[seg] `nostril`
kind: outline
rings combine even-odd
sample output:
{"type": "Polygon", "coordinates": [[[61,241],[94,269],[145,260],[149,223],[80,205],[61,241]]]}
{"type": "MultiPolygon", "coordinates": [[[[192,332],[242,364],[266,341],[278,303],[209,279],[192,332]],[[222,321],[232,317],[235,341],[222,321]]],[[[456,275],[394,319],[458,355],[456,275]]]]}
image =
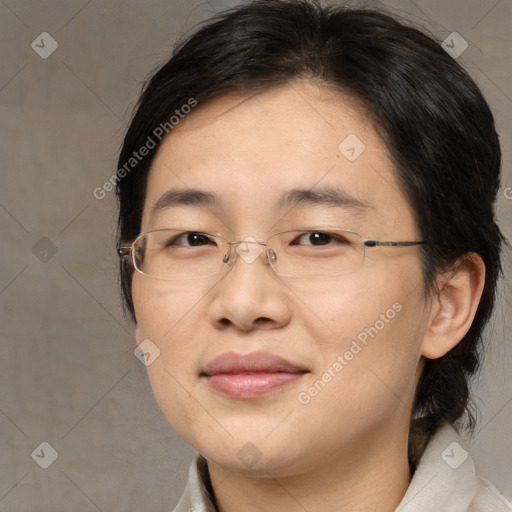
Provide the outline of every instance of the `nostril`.
{"type": "Polygon", "coordinates": [[[263,328],[267,326],[268,325],[272,326],[274,324],[273,320],[267,317],[258,317],[258,318],[254,320],[254,325],[260,328],[263,328]]]}

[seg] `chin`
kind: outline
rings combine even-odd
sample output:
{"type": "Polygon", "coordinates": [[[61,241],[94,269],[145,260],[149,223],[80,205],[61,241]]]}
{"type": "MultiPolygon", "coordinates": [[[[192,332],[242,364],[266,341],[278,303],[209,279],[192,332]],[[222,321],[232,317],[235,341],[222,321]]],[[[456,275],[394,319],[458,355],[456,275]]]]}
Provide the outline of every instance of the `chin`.
{"type": "MultiPolygon", "coordinates": [[[[311,454],[311,450],[304,444],[305,452],[298,451],[302,445],[295,443],[290,443],[290,437],[284,429],[278,436],[275,432],[269,437],[265,434],[260,433],[253,437],[245,430],[245,434],[231,437],[223,431],[223,435],[219,433],[217,428],[214,435],[207,437],[203,434],[207,429],[196,432],[197,438],[185,438],[184,432],[178,432],[190,446],[205,457],[208,461],[225,470],[246,474],[257,477],[280,476],[290,476],[311,467],[314,462],[306,459],[311,454]]],[[[238,432],[244,432],[241,428],[238,432]]]]}

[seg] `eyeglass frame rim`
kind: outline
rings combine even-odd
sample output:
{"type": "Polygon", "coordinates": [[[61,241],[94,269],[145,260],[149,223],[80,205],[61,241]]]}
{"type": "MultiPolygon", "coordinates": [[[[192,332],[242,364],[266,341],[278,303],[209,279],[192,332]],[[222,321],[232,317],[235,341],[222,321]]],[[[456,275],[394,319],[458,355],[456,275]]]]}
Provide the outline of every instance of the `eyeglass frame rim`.
{"type": "MultiPolygon", "coordinates": [[[[362,238],[363,251],[367,247],[406,247],[420,245],[424,245],[428,243],[426,240],[418,241],[391,241],[365,240],[362,235],[352,230],[337,227],[319,226],[310,228],[287,230],[273,234],[264,242],[259,241],[235,240],[224,243],[230,246],[242,243],[255,243],[267,247],[269,239],[285,233],[298,232],[302,231],[307,232],[315,232],[315,230],[334,229],[344,232],[352,233],[362,238]]],[[[117,253],[120,259],[126,256],[131,256],[131,263],[134,269],[144,276],[156,279],[177,281],[175,280],[183,280],[195,278],[170,278],[148,275],[137,268],[134,259],[134,245],[138,239],[145,235],[156,232],[167,231],[181,231],[184,233],[197,233],[220,238],[225,240],[225,237],[219,233],[209,233],[200,231],[184,230],[169,228],[159,228],[161,229],[152,230],[139,233],[129,245],[121,245],[117,247],[117,253]]],[[[268,262],[274,272],[283,277],[292,277],[277,272],[272,265],[268,262]]],[[[316,278],[325,277],[335,277],[336,275],[331,276],[312,276],[316,278]]],[[[207,274],[199,277],[206,277],[212,275],[216,275],[216,273],[207,274]]],[[[363,252],[363,259],[361,266],[364,264],[365,252],[363,252]]],[[[351,270],[346,273],[351,273],[351,270]]]]}

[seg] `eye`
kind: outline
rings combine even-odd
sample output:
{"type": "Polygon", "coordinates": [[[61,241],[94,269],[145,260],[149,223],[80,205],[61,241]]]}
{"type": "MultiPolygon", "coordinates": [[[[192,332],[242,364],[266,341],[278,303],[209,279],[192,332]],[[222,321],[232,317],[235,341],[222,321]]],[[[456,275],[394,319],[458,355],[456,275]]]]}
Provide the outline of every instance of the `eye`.
{"type": "Polygon", "coordinates": [[[346,239],[329,233],[321,232],[308,232],[302,234],[296,238],[291,242],[291,245],[308,245],[315,246],[336,245],[346,243],[350,243],[346,239]]]}
{"type": "Polygon", "coordinates": [[[183,246],[194,247],[203,246],[211,244],[215,244],[215,240],[210,236],[204,233],[198,232],[187,232],[180,235],[174,237],[166,241],[165,246],[183,246]]]}

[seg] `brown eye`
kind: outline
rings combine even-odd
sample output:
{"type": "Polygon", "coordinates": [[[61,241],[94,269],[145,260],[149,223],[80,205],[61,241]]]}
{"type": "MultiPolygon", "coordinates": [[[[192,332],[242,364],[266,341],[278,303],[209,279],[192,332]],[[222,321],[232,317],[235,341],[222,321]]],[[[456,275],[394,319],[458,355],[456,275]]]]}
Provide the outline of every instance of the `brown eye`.
{"type": "Polygon", "coordinates": [[[331,234],[323,232],[309,232],[307,233],[303,233],[292,242],[292,245],[300,245],[323,246],[328,245],[334,243],[342,243],[346,242],[346,240],[331,234]]]}
{"type": "Polygon", "coordinates": [[[207,235],[203,233],[193,232],[188,232],[180,235],[169,240],[166,244],[166,246],[173,246],[173,245],[194,247],[207,245],[211,243],[215,243],[213,239],[207,235]]]}

